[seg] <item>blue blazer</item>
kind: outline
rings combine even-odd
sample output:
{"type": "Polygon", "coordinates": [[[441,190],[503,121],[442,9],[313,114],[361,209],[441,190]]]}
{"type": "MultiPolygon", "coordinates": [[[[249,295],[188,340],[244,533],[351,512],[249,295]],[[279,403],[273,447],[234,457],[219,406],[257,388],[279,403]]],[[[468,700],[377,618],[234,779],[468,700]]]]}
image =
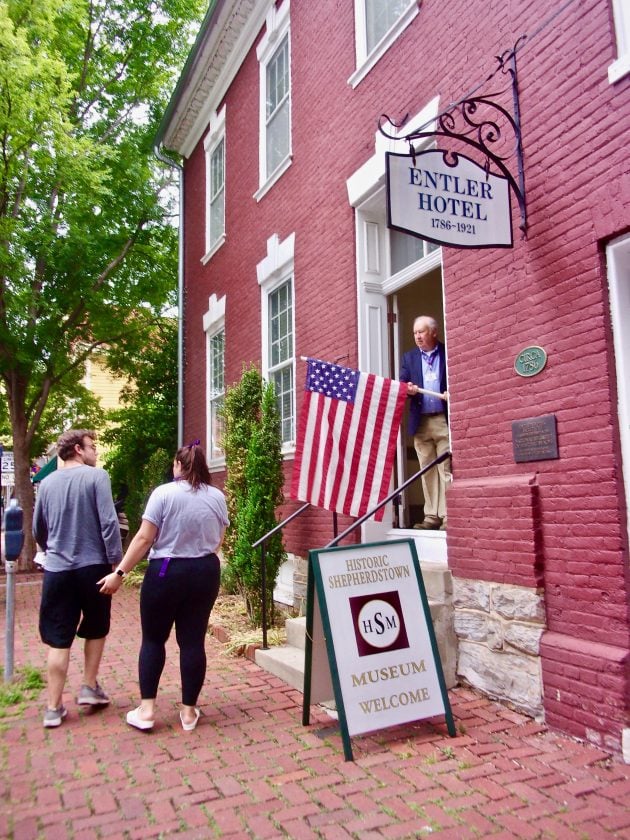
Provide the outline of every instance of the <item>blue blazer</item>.
{"type": "MultiPolygon", "coordinates": [[[[400,377],[400,381],[407,382],[412,382],[420,387],[424,387],[423,378],[421,350],[416,346],[414,349],[405,353],[402,358],[400,377]]],[[[410,407],[408,419],[408,434],[414,435],[420,423],[422,412],[422,406],[423,394],[419,394],[409,397],[410,407]]],[[[441,376],[439,388],[440,393],[448,390],[446,369],[445,348],[443,342],[438,342],[437,346],[441,369],[441,376]]],[[[448,402],[444,400],[444,414],[448,416],[448,402]]]]}

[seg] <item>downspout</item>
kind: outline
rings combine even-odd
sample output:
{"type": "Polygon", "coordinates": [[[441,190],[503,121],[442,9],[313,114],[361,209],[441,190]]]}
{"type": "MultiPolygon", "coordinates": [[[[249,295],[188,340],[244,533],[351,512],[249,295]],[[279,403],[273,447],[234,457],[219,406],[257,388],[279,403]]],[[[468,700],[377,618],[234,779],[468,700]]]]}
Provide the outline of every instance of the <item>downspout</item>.
{"type": "Polygon", "coordinates": [[[184,320],[183,316],[184,294],[184,254],[183,247],[184,225],[184,177],[183,166],[163,153],[161,144],[155,144],[154,153],[157,158],[168,166],[178,170],[179,178],[179,220],[178,243],[178,296],[177,300],[178,316],[178,335],[177,354],[178,380],[177,399],[178,403],[177,412],[177,445],[179,449],[183,444],[183,412],[184,408],[183,389],[184,366],[183,361],[183,332],[184,320]]]}

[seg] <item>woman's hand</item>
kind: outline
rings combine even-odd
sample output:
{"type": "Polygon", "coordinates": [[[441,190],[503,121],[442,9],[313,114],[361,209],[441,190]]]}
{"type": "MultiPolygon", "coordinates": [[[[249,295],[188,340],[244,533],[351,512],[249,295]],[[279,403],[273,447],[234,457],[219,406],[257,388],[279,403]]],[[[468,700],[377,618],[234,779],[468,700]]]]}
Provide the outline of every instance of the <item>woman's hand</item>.
{"type": "Polygon", "coordinates": [[[96,586],[100,585],[99,593],[106,595],[112,595],[116,593],[120,587],[122,582],[122,577],[115,572],[113,572],[98,580],[96,586]]]}

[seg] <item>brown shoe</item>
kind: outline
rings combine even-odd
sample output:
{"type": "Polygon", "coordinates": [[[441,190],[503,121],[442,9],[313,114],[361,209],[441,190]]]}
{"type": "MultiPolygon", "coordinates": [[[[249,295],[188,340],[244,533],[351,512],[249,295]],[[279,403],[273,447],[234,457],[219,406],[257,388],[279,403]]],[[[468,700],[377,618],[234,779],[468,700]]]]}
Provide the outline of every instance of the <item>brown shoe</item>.
{"type": "Polygon", "coordinates": [[[424,518],[423,522],[418,524],[414,525],[414,529],[423,530],[437,530],[440,528],[442,521],[439,517],[430,515],[424,518]]]}

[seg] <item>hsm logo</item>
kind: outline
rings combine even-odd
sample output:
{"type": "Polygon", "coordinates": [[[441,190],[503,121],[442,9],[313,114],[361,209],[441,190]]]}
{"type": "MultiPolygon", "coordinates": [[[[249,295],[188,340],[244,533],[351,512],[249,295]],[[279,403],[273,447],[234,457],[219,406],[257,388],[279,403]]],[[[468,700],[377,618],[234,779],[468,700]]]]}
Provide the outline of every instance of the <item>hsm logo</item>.
{"type": "Polygon", "coordinates": [[[359,656],[363,656],[410,647],[409,645],[398,591],[393,591],[374,595],[366,595],[349,598],[359,656]]]}

